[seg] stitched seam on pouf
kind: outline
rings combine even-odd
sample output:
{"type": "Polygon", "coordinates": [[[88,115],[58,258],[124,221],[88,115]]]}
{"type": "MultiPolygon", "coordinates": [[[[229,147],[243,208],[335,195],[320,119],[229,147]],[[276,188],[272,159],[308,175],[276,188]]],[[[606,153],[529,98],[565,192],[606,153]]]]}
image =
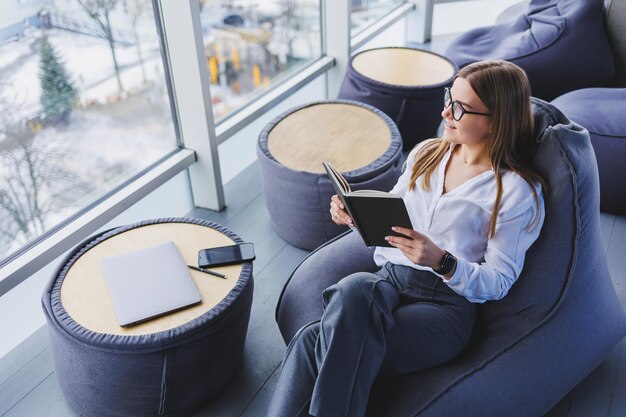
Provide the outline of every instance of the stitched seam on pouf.
{"type": "Polygon", "coordinates": [[[108,351],[124,351],[128,353],[153,351],[161,349],[165,346],[173,346],[191,341],[204,336],[207,330],[205,326],[209,323],[208,329],[213,333],[216,324],[221,328],[223,322],[230,312],[239,307],[241,296],[246,290],[252,280],[252,262],[242,263],[242,271],[236,284],[222,300],[211,309],[190,321],[178,327],[149,335],[114,335],[95,332],[85,328],[76,322],[67,312],[61,302],[59,293],[65,276],[71,267],[83,254],[96,245],[109,238],[129,230],[154,224],[167,223],[183,223],[200,225],[211,228],[229,237],[237,243],[244,242],[238,235],[220,224],[205,220],[192,218],[164,218],[143,221],[130,225],[118,227],[94,236],[86,240],[87,244],[76,249],[66,262],[62,263],[52,277],[48,290],[44,295],[45,299],[44,308],[49,308],[52,321],[59,330],[77,342],[88,346],[93,349],[108,351]],[[143,340],[141,344],[135,347],[137,340],[141,338],[146,339],[148,336],[156,340],[143,340]],[[167,341],[163,345],[163,340],[156,341],[157,334],[160,338],[166,335],[167,341]],[[120,344],[130,340],[134,342],[121,347],[120,344]],[[183,332],[182,327],[188,327],[183,332]],[[106,340],[110,338],[114,341],[106,340]]]}
{"type": "Polygon", "coordinates": [[[166,387],[166,382],[167,360],[167,350],[163,350],[163,369],[162,374],[161,389],[159,409],[158,413],[161,415],[165,413],[165,409],[166,387]]]}
{"type": "Polygon", "coordinates": [[[615,139],[626,139],[626,136],[620,135],[615,135],[604,133],[599,133],[588,129],[589,133],[594,135],[608,138],[615,139]]]}
{"type": "MultiPolygon", "coordinates": [[[[513,57],[507,57],[505,56],[499,58],[507,60],[512,62],[535,55],[550,47],[558,41],[559,41],[568,28],[567,19],[563,19],[563,28],[555,38],[550,42],[544,46],[538,49],[536,49],[528,53],[520,55],[513,57]]],[[[465,66],[475,61],[468,61],[460,66],[465,66]]],[[[498,25],[509,25],[509,22],[505,22],[498,25]]],[[[557,9],[561,17],[563,16],[561,10],[557,9]]],[[[528,29],[530,32],[530,24],[528,29]]],[[[527,15],[526,18],[528,20],[527,15]]]]}
{"type": "Polygon", "coordinates": [[[347,76],[349,77],[353,76],[374,89],[384,89],[380,92],[387,94],[391,94],[389,90],[393,90],[393,95],[403,94],[409,94],[417,92],[422,92],[426,90],[436,90],[451,84],[458,71],[458,66],[446,56],[422,49],[406,47],[381,47],[366,50],[353,55],[350,60],[347,76]],[[417,51],[436,56],[449,63],[453,70],[453,75],[446,80],[435,84],[411,86],[391,84],[383,82],[367,77],[356,70],[353,66],[353,60],[361,53],[379,49],[404,49],[417,51]]]}
{"type": "MultiPolygon", "coordinates": [[[[107,346],[95,345],[76,336],[60,323],[56,326],[62,333],[74,342],[92,349],[108,352],[118,352],[122,351],[128,354],[137,354],[157,351],[165,346],[169,348],[173,348],[183,344],[190,343],[207,336],[220,331],[231,322],[235,320],[250,307],[251,301],[246,300],[248,296],[252,297],[253,277],[251,274],[241,293],[237,294],[237,298],[233,300],[229,293],[220,303],[228,303],[225,309],[210,318],[211,324],[208,333],[205,328],[196,329],[192,332],[186,332],[183,337],[173,343],[165,345],[146,346],[142,345],[135,347],[131,345],[127,345],[122,348],[117,346],[111,347],[107,346]],[[248,304],[245,306],[241,307],[240,304],[248,304]]],[[[82,329],[88,334],[92,333],[106,337],[110,336],[132,338],[137,338],[143,336],[124,336],[96,333],[83,328],[77,324],[82,329]]],[[[189,325],[198,319],[195,319],[180,326],[189,325]]],[[[164,332],[151,334],[151,336],[157,335],[164,332]]],[[[201,327],[203,323],[193,325],[201,327]]],[[[97,343],[103,343],[99,339],[97,343]]]]}
{"type": "Polygon", "coordinates": [[[377,108],[366,103],[353,100],[339,99],[334,100],[314,102],[292,108],[279,115],[270,121],[259,134],[258,149],[268,160],[277,165],[282,169],[304,175],[317,177],[323,174],[298,170],[288,167],[276,160],[269,150],[269,146],[268,141],[270,133],[276,125],[291,114],[303,109],[314,106],[326,104],[347,104],[366,109],[372,112],[383,119],[390,131],[391,136],[389,145],[383,154],[376,159],[365,166],[349,171],[341,172],[346,180],[358,182],[373,178],[383,171],[386,171],[393,162],[402,155],[402,150],[403,144],[400,132],[395,123],[389,116],[377,108]]]}

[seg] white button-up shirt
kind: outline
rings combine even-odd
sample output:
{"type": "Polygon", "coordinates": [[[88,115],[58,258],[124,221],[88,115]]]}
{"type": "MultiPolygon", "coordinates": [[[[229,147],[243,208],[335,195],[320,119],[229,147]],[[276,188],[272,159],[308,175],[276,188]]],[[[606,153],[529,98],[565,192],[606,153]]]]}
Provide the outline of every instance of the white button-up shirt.
{"type": "MultiPolygon", "coordinates": [[[[452,145],[430,178],[430,191],[422,188],[422,177],[418,178],[412,192],[408,188],[413,164],[419,147],[412,150],[407,159],[406,168],[391,192],[403,197],[414,229],[426,235],[438,246],[454,255],[457,259],[456,271],[449,280],[439,275],[449,287],[472,302],[479,303],[503,298],[517,279],[523,267],[526,251],[538,237],[545,217],[544,203],[540,184],[535,185],[540,201],[538,224],[529,230],[537,209],[530,186],[523,178],[511,171],[505,171],[502,175],[503,194],[494,236],[488,239],[489,224],[496,197],[496,184],[495,173],[490,170],[476,176],[443,195],[445,169],[454,146],[452,145]]],[[[374,253],[374,261],[381,267],[387,262],[409,266],[414,268],[432,271],[429,267],[413,264],[399,249],[388,247],[377,247],[374,253]]]]}

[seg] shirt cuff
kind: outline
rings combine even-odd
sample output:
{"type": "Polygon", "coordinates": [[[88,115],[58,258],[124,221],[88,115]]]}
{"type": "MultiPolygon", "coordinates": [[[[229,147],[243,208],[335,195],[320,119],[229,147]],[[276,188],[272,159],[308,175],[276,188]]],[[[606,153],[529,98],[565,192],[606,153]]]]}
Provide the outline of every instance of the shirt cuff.
{"type": "Polygon", "coordinates": [[[449,277],[449,279],[442,275],[435,273],[440,277],[441,277],[444,282],[449,285],[453,285],[459,282],[461,278],[462,274],[462,259],[456,257],[456,268],[454,273],[450,279],[449,277]]]}

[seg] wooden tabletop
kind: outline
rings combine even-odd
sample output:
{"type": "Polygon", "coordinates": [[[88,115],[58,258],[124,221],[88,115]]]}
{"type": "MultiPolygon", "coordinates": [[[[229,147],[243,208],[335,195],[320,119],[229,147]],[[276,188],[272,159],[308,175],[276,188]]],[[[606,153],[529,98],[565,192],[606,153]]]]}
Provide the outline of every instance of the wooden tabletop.
{"type": "Polygon", "coordinates": [[[360,52],[353,58],[352,65],[355,70],[366,77],[376,81],[388,84],[402,86],[424,86],[440,84],[451,78],[454,74],[454,67],[443,57],[428,52],[405,48],[382,48],[360,52]]]}
{"type": "Polygon", "coordinates": [[[127,328],[119,326],[116,319],[114,309],[101,268],[101,260],[107,257],[173,240],[186,263],[190,265],[197,265],[197,253],[199,249],[235,244],[232,240],[218,231],[204,226],[186,223],[159,223],[129,230],[103,241],[86,252],[72,265],[65,278],[61,287],[61,303],[73,319],[85,328],[96,332],[120,335],[141,335],[154,333],[174,328],[190,321],[208,311],[224,298],[236,283],[241,272],[241,265],[218,267],[211,269],[226,275],[227,279],[218,278],[203,273],[189,270],[203,299],[200,304],[141,323],[127,328]]]}
{"type": "Polygon", "coordinates": [[[328,161],[341,173],[364,167],[382,156],[391,144],[391,132],[389,127],[381,117],[372,111],[357,105],[341,103],[320,103],[300,109],[290,114],[282,120],[268,133],[268,149],[275,159],[284,165],[295,170],[316,173],[325,173],[322,162],[328,161]]]}

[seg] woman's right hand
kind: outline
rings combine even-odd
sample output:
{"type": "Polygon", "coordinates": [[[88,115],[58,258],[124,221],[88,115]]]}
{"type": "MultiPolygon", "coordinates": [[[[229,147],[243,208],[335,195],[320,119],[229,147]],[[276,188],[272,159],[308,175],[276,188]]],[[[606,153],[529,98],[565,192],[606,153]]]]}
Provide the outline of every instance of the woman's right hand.
{"type": "Polygon", "coordinates": [[[330,207],[330,211],[331,217],[334,223],[338,225],[346,225],[350,227],[354,227],[353,221],[347,213],[343,204],[337,195],[333,195],[331,198],[330,207]]]}

